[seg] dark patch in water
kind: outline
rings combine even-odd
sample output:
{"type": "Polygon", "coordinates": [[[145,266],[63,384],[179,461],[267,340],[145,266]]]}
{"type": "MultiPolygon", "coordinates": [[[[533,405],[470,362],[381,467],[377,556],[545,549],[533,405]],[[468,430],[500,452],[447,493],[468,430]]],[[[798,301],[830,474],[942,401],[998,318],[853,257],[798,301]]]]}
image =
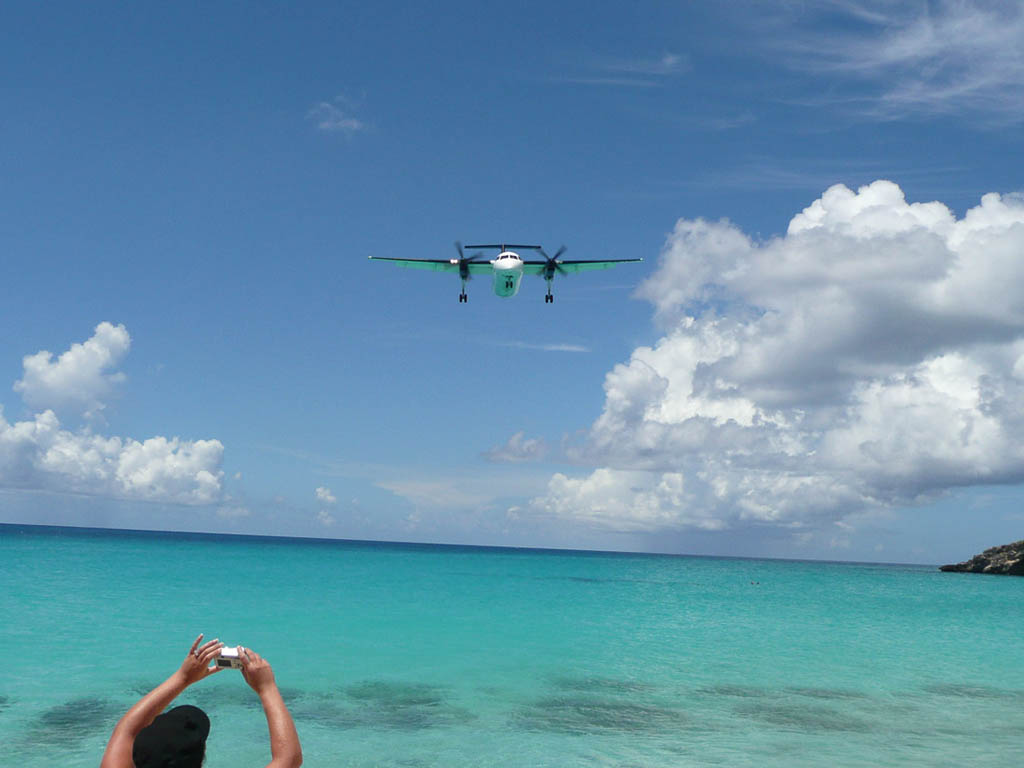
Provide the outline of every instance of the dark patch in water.
{"type": "Polygon", "coordinates": [[[734,711],[738,714],[752,718],[764,723],[786,729],[802,732],[869,732],[873,729],[868,723],[859,718],[846,715],[824,707],[814,707],[798,704],[774,702],[761,702],[738,705],[734,711]]]}
{"type": "Polygon", "coordinates": [[[366,681],[345,688],[343,698],[324,696],[302,698],[292,709],[297,719],[330,727],[346,729],[357,728],[410,731],[449,727],[469,722],[476,718],[473,714],[446,701],[443,687],[424,684],[377,681],[366,681]]]}
{"type": "MultiPolygon", "coordinates": [[[[240,678],[235,685],[227,684],[200,686],[191,686],[175,704],[188,703],[199,707],[209,713],[214,712],[221,707],[231,707],[235,706],[253,710],[263,711],[259,696],[240,678]]],[[[286,705],[290,706],[303,694],[300,690],[286,687],[279,689],[286,705]]]]}
{"type": "Polygon", "coordinates": [[[8,707],[10,702],[9,697],[5,696],[0,696],[0,714],[8,707]]]}
{"type": "Polygon", "coordinates": [[[786,692],[810,698],[830,700],[840,700],[863,699],[868,698],[867,694],[857,691],[841,689],[808,688],[804,687],[795,687],[785,689],[786,692]]]}
{"type": "MultiPolygon", "coordinates": [[[[214,711],[221,706],[236,706],[263,711],[257,694],[239,677],[237,681],[230,681],[226,677],[198,685],[191,686],[177,699],[170,706],[181,704],[192,704],[208,711],[214,711]]],[[[134,683],[127,688],[129,693],[140,698],[156,688],[161,683],[142,680],[134,683]]],[[[279,689],[286,704],[292,702],[303,694],[299,689],[284,687],[279,689]]],[[[224,672],[225,676],[231,672],[224,672]]]]}
{"type": "Polygon", "coordinates": [[[601,733],[643,734],[676,730],[688,726],[688,718],[682,711],[657,705],[583,697],[568,697],[557,696],[538,699],[513,716],[513,724],[524,730],[583,735],[601,733]]]}
{"type": "Polygon", "coordinates": [[[344,690],[349,697],[357,701],[385,707],[424,706],[434,706],[442,703],[444,698],[441,687],[432,685],[415,683],[397,683],[385,681],[365,681],[348,687],[344,690]]]}
{"type": "Polygon", "coordinates": [[[633,694],[651,691],[654,686],[643,682],[599,677],[583,677],[559,676],[552,679],[552,686],[560,690],[575,691],[604,694],[633,694]]]}
{"type": "Polygon", "coordinates": [[[695,691],[699,694],[721,696],[726,696],[740,698],[765,698],[771,695],[767,689],[757,687],[727,684],[700,687],[695,691]]]}
{"type": "Polygon", "coordinates": [[[925,686],[924,690],[931,694],[942,696],[980,700],[1024,700],[1024,691],[1016,689],[1005,689],[982,685],[960,684],[947,683],[925,686]]]}
{"type": "Polygon", "coordinates": [[[60,704],[45,710],[30,727],[26,737],[31,743],[52,746],[71,746],[79,742],[88,734],[103,730],[112,730],[117,719],[122,713],[122,709],[110,701],[93,697],[84,697],[60,704]]]}

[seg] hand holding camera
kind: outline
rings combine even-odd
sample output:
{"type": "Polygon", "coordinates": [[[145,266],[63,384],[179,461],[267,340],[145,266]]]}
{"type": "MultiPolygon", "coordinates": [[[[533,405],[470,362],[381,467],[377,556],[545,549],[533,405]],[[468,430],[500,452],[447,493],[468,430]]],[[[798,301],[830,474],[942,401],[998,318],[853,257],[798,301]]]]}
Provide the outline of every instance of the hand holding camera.
{"type": "Polygon", "coordinates": [[[276,686],[274,675],[270,664],[253,650],[240,646],[225,646],[220,649],[219,654],[214,660],[215,666],[219,668],[225,668],[240,669],[247,683],[258,693],[269,687],[276,686]]]}

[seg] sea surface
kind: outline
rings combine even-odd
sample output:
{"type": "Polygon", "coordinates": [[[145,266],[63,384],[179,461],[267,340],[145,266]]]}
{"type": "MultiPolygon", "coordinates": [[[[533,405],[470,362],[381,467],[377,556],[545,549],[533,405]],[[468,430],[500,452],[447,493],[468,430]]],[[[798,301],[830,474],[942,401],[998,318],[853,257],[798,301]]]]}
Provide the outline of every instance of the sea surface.
{"type": "MultiPolygon", "coordinates": [[[[134,701],[174,671],[197,633],[253,647],[270,661],[299,731],[307,766],[947,766],[1008,764],[1024,755],[1024,578],[939,573],[932,567],[636,555],[131,532],[0,525],[0,763],[23,768],[97,766],[113,724],[134,701]]],[[[266,724],[257,699],[236,670],[224,670],[188,689],[177,701],[201,705],[212,717],[207,768],[252,768],[270,761],[266,724]]]]}

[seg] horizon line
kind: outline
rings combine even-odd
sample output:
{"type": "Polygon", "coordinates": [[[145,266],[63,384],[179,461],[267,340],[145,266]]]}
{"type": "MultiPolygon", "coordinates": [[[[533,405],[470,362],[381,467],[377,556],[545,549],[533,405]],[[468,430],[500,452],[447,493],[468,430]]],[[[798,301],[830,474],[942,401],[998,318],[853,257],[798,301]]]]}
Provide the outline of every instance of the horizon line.
{"type": "Polygon", "coordinates": [[[417,548],[438,547],[451,549],[488,550],[522,553],[530,552],[593,555],[715,559],[852,565],[928,567],[938,568],[942,563],[908,563],[894,562],[775,557],[738,555],[652,552],[625,550],[479,544],[379,539],[353,539],[349,538],[249,533],[233,533],[190,530],[127,528],[75,525],[5,522],[0,522],[0,534],[6,528],[48,529],[54,532],[65,531],[122,535],[171,534],[189,537],[209,537],[243,539],[255,539],[330,544],[381,545],[417,548]]]}

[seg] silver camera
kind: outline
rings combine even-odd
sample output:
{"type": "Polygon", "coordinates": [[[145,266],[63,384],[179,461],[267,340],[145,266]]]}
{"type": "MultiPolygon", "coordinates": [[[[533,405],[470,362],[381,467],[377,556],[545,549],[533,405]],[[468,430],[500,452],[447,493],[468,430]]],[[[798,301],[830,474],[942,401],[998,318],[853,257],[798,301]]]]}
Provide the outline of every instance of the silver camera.
{"type": "Polygon", "coordinates": [[[215,666],[221,668],[228,668],[241,669],[243,665],[240,656],[241,646],[230,647],[226,646],[221,649],[219,656],[215,658],[215,666]]]}

